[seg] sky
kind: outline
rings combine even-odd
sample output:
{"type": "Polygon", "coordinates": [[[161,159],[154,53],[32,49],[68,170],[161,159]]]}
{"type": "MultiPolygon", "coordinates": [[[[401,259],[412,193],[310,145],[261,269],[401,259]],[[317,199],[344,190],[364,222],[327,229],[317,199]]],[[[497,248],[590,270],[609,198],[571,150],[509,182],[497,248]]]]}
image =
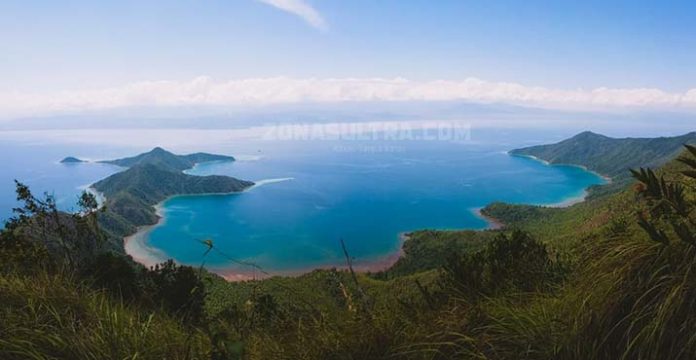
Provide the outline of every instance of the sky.
{"type": "Polygon", "coordinates": [[[696,1],[599,1],[391,0],[61,0],[4,0],[0,2],[0,118],[80,112],[136,106],[255,106],[280,103],[375,101],[432,101],[453,100],[500,103],[562,109],[616,109],[696,112],[696,1]]]}

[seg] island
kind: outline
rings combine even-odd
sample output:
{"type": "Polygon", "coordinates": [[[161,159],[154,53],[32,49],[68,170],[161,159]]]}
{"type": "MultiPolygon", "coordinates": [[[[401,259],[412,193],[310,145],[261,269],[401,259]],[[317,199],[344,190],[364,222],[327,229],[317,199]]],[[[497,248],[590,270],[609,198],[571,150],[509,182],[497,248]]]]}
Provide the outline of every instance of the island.
{"type": "Polygon", "coordinates": [[[67,164],[79,163],[83,163],[87,161],[71,156],[68,156],[61,160],[60,163],[67,164]]]}

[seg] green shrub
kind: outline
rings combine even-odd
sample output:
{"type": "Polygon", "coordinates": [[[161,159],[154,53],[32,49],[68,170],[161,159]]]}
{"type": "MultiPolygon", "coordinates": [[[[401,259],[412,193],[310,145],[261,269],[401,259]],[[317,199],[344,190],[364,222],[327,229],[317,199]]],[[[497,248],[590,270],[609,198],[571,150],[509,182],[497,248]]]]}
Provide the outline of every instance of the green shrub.
{"type": "Polygon", "coordinates": [[[134,264],[122,255],[108,252],[97,255],[89,262],[82,271],[82,275],[87,278],[91,279],[92,285],[98,289],[104,289],[118,298],[121,298],[127,301],[133,301],[143,296],[143,289],[142,280],[137,271],[134,264]]]}
{"type": "Polygon", "coordinates": [[[167,311],[182,319],[185,323],[197,325],[202,323],[205,317],[204,310],[205,299],[206,293],[204,284],[200,277],[199,271],[189,266],[180,266],[175,264],[171,259],[166,262],[157,265],[145,273],[146,280],[152,284],[151,297],[155,303],[160,305],[167,311]]]}
{"type": "Polygon", "coordinates": [[[506,292],[527,292],[542,291],[549,287],[551,281],[557,279],[559,273],[558,268],[550,259],[545,245],[537,241],[524,232],[515,229],[510,235],[500,234],[486,245],[483,250],[472,253],[451,256],[442,270],[443,289],[467,298],[476,298],[480,296],[491,296],[506,292]]]}

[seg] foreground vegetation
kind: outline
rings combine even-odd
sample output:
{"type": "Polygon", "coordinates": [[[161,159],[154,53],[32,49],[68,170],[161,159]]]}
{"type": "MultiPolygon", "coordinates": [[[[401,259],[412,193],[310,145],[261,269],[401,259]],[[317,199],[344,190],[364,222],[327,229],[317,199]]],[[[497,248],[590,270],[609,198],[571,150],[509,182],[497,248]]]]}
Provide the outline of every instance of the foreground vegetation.
{"type": "MultiPolygon", "coordinates": [[[[18,194],[24,205],[0,236],[0,358],[79,358],[342,359],[390,358],[425,359],[475,358],[493,359],[692,359],[696,354],[696,200],[696,148],[690,146],[678,159],[657,170],[637,169],[632,173],[636,185],[562,210],[495,203],[483,211],[508,225],[497,231],[416,232],[405,245],[405,256],[391,269],[377,274],[355,274],[349,269],[318,270],[295,278],[279,277],[231,284],[204,270],[167,263],[147,270],[121,255],[100,246],[99,210],[85,194],[79,215],[59,214],[50,199],[36,199],[25,186],[18,186],[18,194]],[[82,249],[78,257],[72,249],[82,249]]],[[[200,245],[215,251],[212,241],[200,245]]]]}

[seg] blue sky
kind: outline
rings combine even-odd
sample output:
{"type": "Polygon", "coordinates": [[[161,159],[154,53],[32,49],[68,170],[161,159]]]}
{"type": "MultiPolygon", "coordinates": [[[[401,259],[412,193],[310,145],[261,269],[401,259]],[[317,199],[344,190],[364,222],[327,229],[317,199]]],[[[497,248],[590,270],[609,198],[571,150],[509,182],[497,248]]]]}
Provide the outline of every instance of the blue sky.
{"type": "MultiPolygon", "coordinates": [[[[33,94],[51,94],[63,91],[92,91],[125,87],[137,82],[166,80],[189,85],[202,75],[215,84],[233,80],[284,77],[295,79],[407,79],[418,83],[439,80],[456,82],[474,78],[493,83],[516,83],[528,88],[541,87],[555,91],[650,88],[680,97],[673,103],[683,103],[696,82],[696,1],[541,1],[409,0],[393,1],[371,0],[132,0],[110,1],[68,0],[63,1],[7,0],[0,2],[0,95],[5,94],[5,103],[23,102],[41,107],[42,102],[31,103],[33,94]]],[[[412,97],[430,99],[428,90],[420,90],[412,97]]],[[[291,98],[314,98],[304,93],[291,98]]],[[[517,99],[526,97],[505,95],[517,99]]]]}

